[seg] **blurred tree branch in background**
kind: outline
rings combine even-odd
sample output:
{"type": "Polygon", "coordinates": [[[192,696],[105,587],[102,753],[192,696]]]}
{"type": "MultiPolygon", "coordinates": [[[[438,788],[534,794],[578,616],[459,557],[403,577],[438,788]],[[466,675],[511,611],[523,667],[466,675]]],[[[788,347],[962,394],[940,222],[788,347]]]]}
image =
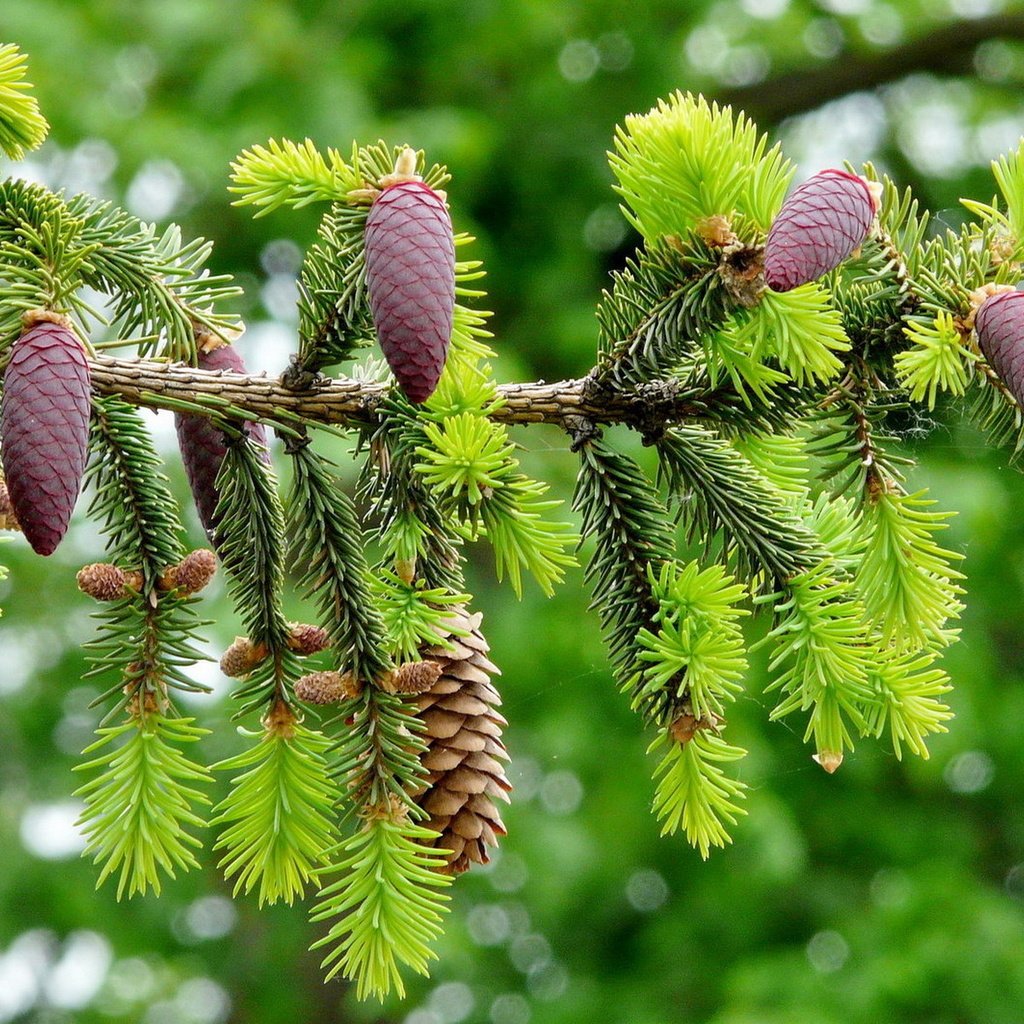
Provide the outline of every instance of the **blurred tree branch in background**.
{"type": "Polygon", "coordinates": [[[1024,14],[1002,14],[948,24],[892,48],[871,54],[845,53],[838,59],[813,68],[803,68],[739,88],[721,90],[718,94],[719,101],[745,111],[761,120],[774,122],[818,108],[823,104],[854,92],[873,89],[917,72],[931,72],[949,77],[972,73],[976,48],[985,41],[1005,39],[1024,40],[1024,14]]]}

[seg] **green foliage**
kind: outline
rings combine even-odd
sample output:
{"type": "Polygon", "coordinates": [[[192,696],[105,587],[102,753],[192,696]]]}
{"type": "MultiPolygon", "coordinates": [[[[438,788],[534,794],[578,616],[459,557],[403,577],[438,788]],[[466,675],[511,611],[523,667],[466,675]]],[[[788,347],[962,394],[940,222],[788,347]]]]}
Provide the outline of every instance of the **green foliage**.
{"type": "Polygon", "coordinates": [[[718,765],[737,761],[747,753],[743,749],[729,745],[711,730],[701,729],[686,743],[675,742],[668,732],[661,732],[650,748],[654,750],[667,745],[667,751],[656,769],[655,776],[658,782],[653,808],[658,820],[663,823],[662,835],[672,834],[682,828],[689,842],[707,859],[712,846],[723,847],[731,841],[728,830],[746,810],[736,802],[744,796],[746,785],[727,776],[718,765]]]}
{"type": "Polygon", "coordinates": [[[286,528],[292,542],[291,555],[293,569],[307,595],[316,598],[321,623],[328,631],[336,663],[341,671],[351,670],[357,678],[372,680],[389,667],[385,646],[385,625],[379,608],[370,595],[372,583],[361,541],[362,533],[355,507],[337,479],[332,476],[330,465],[307,446],[290,449],[293,472],[291,490],[287,507],[286,528]]]}
{"type": "Polygon", "coordinates": [[[180,537],[182,531],[175,502],[162,469],[163,461],[157,452],[137,410],[118,397],[94,398],[90,445],[91,460],[86,473],[86,484],[95,491],[89,513],[101,522],[102,532],[109,538],[108,553],[117,565],[142,572],[147,588],[152,587],[165,569],[180,560],[185,553],[180,537]]]}
{"type": "Polygon", "coordinates": [[[757,323],[754,333],[753,352],[771,352],[785,371],[799,384],[828,381],[840,372],[842,364],[838,355],[849,350],[850,344],[842,326],[840,314],[830,305],[830,293],[818,283],[810,283],[783,293],[765,292],[751,319],[757,323]]]}
{"type": "Polygon", "coordinates": [[[967,364],[973,356],[963,347],[963,339],[950,312],[940,312],[932,321],[910,320],[904,332],[913,346],[897,354],[894,361],[897,377],[913,402],[922,402],[927,398],[928,410],[934,410],[939,390],[955,396],[963,395],[969,380],[967,364]]]}
{"type": "Polygon", "coordinates": [[[409,793],[421,784],[424,773],[418,757],[425,747],[420,737],[424,725],[400,696],[388,693],[374,686],[367,686],[359,696],[345,702],[340,709],[339,718],[347,724],[337,738],[331,773],[343,782],[354,808],[372,808],[398,803],[414,808],[409,793]]]}
{"type": "Polygon", "coordinates": [[[678,426],[667,431],[657,444],[659,462],[669,490],[680,502],[681,514],[690,536],[701,544],[707,554],[719,543],[721,556],[727,558],[734,554],[739,576],[758,579],[762,585],[772,587],[772,580],[785,580],[821,558],[821,548],[816,538],[786,506],[773,486],[759,474],[737,449],[700,426],[678,426]]]}
{"type": "Polygon", "coordinates": [[[777,598],[773,609],[778,622],[766,639],[774,645],[768,672],[778,674],[767,689],[781,692],[781,699],[771,713],[771,719],[780,719],[796,711],[810,712],[804,741],[813,738],[819,760],[833,771],[842,759],[845,750],[853,748],[851,726],[858,731],[865,729],[864,708],[872,699],[867,677],[875,653],[864,644],[864,610],[849,580],[836,578],[826,561],[788,580],[786,590],[777,598]]]}
{"type": "Polygon", "coordinates": [[[416,451],[425,461],[417,466],[428,484],[439,491],[464,500],[467,507],[480,505],[487,492],[501,486],[512,458],[513,446],[509,441],[505,427],[468,412],[446,417],[441,424],[426,424],[423,428],[431,445],[417,447],[416,451]]]}
{"type": "Polygon", "coordinates": [[[832,306],[829,291],[817,283],[809,283],[783,293],[766,290],[755,307],[737,310],[716,334],[708,335],[705,344],[710,372],[714,381],[725,371],[741,395],[747,397],[747,387],[757,397],[769,400],[775,385],[789,377],[798,385],[823,382],[835,377],[844,366],[839,357],[851,347],[843,327],[841,313],[832,306]],[[778,364],[785,376],[765,363],[769,359],[778,364]]]}
{"type": "Polygon", "coordinates": [[[225,851],[219,865],[228,880],[235,878],[233,894],[248,893],[258,885],[259,905],[281,901],[291,904],[294,897],[303,895],[305,888],[338,839],[332,812],[339,796],[336,783],[328,775],[324,754],[332,743],[321,734],[293,722],[277,728],[268,728],[249,750],[212,766],[214,770],[241,772],[232,779],[232,790],[214,810],[211,826],[225,826],[213,849],[225,851]]]}
{"type": "Polygon", "coordinates": [[[256,205],[255,217],[263,216],[284,205],[297,209],[317,201],[345,201],[349,192],[362,184],[358,170],[358,154],[354,152],[351,164],[345,162],[336,149],[330,148],[326,161],[309,138],[298,144],[286,139],[281,142],[271,139],[267,147],[256,145],[242,152],[232,164],[232,186],[228,189],[239,196],[234,205],[256,205]]]}
{"type": "Polygon", "coordinates": [[[289,631],[281,606],[281,590],[284,568],[284,516],[277,494],[274,473],[261,457],[260,449],[246,435],[235,439],[228,446],[217,480],[218,493],[216,543],[236,605],[251,643],[267,645],[270,656],[235,695],[243,704],[239,712],[240,716],[265,704],[273,698],[286,699],[284,681],[293,664],[287,655],[286,640],[289,631]]]}
{"type": "Polygon", "coordinates": [[[100,620],[100,635],[86,645],[92,666],[88,675],[112,677],[108,688],[95,703],[115,700],[103,721],[109,721],[122,709],[146,696],[164,698],[168,687],[196,693],[208,688],[196,683],[187,670],[202,657],[196,646],[200,626],[195,600],[175,593],[155,594],[160,575],[184,556],[176,504],[161,469],[163,464],[137,411],[119,398],[94,398],[91,426],[91,458],[84,478],[94,492],[89,510],[107,539],[108,557],[122,569],[140,571],[143,579],[142,592],[110,604],[95,616],[100,620]]]}
{"type": "Polygon", "coordinates": [[[155,226],[142,221],[107,203],[79,195],[69,202],[71,212],[82,219],[80,243],[83,259],[80,282],[107,294],[114,300],[110,326],[119,339],[137,348],[139,356],[156,356],[195,364],[197,356],[196,341],[197,329],[230,338],[240,330],[241,322],[235,314],[219,312],[219,305],[237,298],[241,293],[228,274],[212,274],[206,264],[212,252],[212,243],[202,238],[183,240],[181,229],[173,223],[158,234],[155,226]]]}
{"type": "Polygon", "coordinates": [[[404,997],[405,989],[399,966],[404,963],[420,974],[426,974],[429,960],[435,956],[428,944],[440,934],[447,895],[438,890],[450,884],[452,878],[438,872],[445,859],[421,841],[433,839],[436,834],[398,815],[394,821],[379,813],[365,820],[353,835],[338,847],[339,861],[327,873],[340,873],[341,877],[321,890],[320,901],[311,912],[313,921],[333,920],[329,932],[311,948],[332,947],[323,962],[329,979],[339,972],[355,981],[358,999],[374,995],[381,999],[392,990],[404,997]]]}
{"type": "Polygon", "coordinates": [[[992,171],[1006,205],[1005,217],[1000,218],[1006,226],[1019,252],[1024,236],[1024,142],[1022,142],[1013,153],[1007,154],[992,162],[992,171]]]}
{"type": "Polygon", "coordinates": [[[428,588],[422,580],[405,581],[392,571],[384,571],[375,576],[372,583],[374,597],[381,616],[389,649],[397,661],[419,660],[419,647],[446,644],[446,630],[450,620],[448,608],[466,603],[470,599],[468,594],[454,594],[443,588],[428,588]]]}
{"type": "Polygon", "coordinates": [[[157,712],[148,712],[117,726],[99,729],[99,739],[82,753],[87,756],[104,751],[76,767],[81,772],[101,772],[75,791],[86,803],[78,822],[88,842],[83,854],[103,864],[96,886],[119,871],[117,897],[143,895],[150,889],[160,895],[163,873],[174,879],[176,871],[200,866],[193,852],[202,845],[186,828],[201,828],[206,824],[192,809],[193,803],[208,804],[209,800],[194,785],[209,782],[209,770],[191,761],[177,748],[179,744],[195,742],[208,732],[189,718],[171,718],[157,712]]]}
{"type": "Polygon", "coordinates": [[[738,621],[748,610],[734,606],[746,596],[746,589],[728,576],[720,565],[713,565],[702,571],[695,561],[683,566],[665,564],[656,578],[652,568],[648,569],[653,595],[660,607],[653,618],[659,627],[656,633],[646,629],[640,631],[637,640],[644,649],[639,658],[649,663],[644,670],[645,684],[636,697],[636,703],[643,703],[661,688],[674,684],[673,698],[687,698],[696,719],[724,715],[724,702],[733,700],[742,689],[739,682],[747,668],[743,637],[738,621]]]}
{"type": "Polygon", "coordinates": [[[946,672],[934,665],[935,652],[899,651],[895,646],[883,650],[868,670],[868,680],[875,696],[866,718],[867,731],[880,737],[888,728],[893,749],[897,758],[901,760],[904,745],[914,754],[926,760],[929,756],[926,740],[928,735],[948,731],[944,723],[953,717],[952,710],[938,698],[952,690],[946,672]]]}
{"type": "Polygon", "coordinates": [[[27,67],[27,58],[14,43],[0,44],[0,150],[12,159],[19,160],[24,156],[25,151],[35,149],[42,144],[49,130],[49,125],[41,113],[36,98],[29,94],[32,86],[25,78],[27,67]]]}
{"type": "Polygon", "coordinates": [[[677,92],[644,115],[629,115],[616,133],[616,151],[609,160],[619,183],[617,189],[628,205],[625,214],[648,242],[664,235],[684,236],[704,219],[713,216],[731,217],[737,212],[745,215],[764,231],[780,207],[793,171],[778,145],[769,149],[766,135],[758,137],[756,126],[741,113],[734,118],[730,108],[707,103],[704,97],[677,92]]]}
{"type": "Polygon", "coordinates": [[[909,495],[889,490],[867,502],[864,510],[867,544],[857,575],[857,586],[863,598],[867,615],[886,643],[902,651],[931,645],[946,646],[957,635],[945,627],[949,619],[958,617],[962,606],[958,598],[963,589],[956,582],[964,577],[950,565],[963,555],[942,548],[935,541],[935,534],[946,529],[953,513],[931,511],[934,501],[925,498],[926,490],[909,495]]]}
{"type": "MultiPolygon", "coordinates": [[[[581,463],[573,505],[582,515],[582,540],[593,538],[596,546],[586,566],[585,577],[593,592],[592,608],[597,608],[617,683],[635,693],[644,676],[635,641],[642,630],[651,628],[660,607],[652,591],[650,569],[659,572],[674,556],[674,539],[668,524],[668,515],[652,483],[633,460],[596,439],[580,447],[581,463]]],[[[663,689],[656,692],[654,701],[644,701],[642,710],[646,718],[665,724],[674,718],[678,706],[663,689]]]]}

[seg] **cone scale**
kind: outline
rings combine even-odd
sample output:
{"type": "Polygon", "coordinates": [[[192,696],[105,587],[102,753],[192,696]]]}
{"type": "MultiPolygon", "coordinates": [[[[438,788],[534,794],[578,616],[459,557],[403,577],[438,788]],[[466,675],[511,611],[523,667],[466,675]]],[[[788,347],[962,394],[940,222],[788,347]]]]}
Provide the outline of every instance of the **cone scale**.
{"type": "Polygon", "coordinates": [[[35,320],[17,340],[5,375],[0,427],[2,461],[11,505],[24,534],[37,554],[50,555],[65,535],[79,491],[86,463],[91,400],[88,363],[80,341],[65,322],[55,317],[35,320]]]}
{"type": "Polygon", "coordinates": [[[389,185],[377,195],[368,215],[365,232],[367,286],[373,320],[384,355],[403,392],[412,403],[422,403],[434,392],[443,370],[452,333],[454,302],[454,245],[451,221],[443,196],[420,181],[408,180],[389,185]]]}

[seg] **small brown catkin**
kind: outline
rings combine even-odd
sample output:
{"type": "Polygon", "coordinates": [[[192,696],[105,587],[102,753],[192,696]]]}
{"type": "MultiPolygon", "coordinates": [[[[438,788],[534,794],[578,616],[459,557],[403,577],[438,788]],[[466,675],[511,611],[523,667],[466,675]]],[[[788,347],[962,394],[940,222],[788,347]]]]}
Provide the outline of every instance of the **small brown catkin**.
{"type": "Polygon", "coordinates": [[[123,570],[111,563],[93,563],[83,567],[77,574],[76,580],[79,588],[82,592],[99,601],[113,601],[126,596],[127,577],[123,570]]]}
{"type": "Polygon", "coordinates": [[[237,678],[248,674],[262,661],[266,658],[269,652],[264,644],[255,645],[246,637],[237,636],[221,657],[220,668],[223,674],[231,678],[237,678]]]}
{"type": "Polygon", "coordinates": [[[304,702],[316,705],[326,705],[335,704],[358,696],[362,691],[362,685],[351,672],[321,671],[307,674],[296,680],[294,687],[295,696],[304,702]]]}
{"type": "Polygon", "coordinates": [[[210,583],[216,573],[217,563],[216,555],[212,550],[200,548],[189,553],[181,562],[167,570],[161,580],[161,589],[169,590],[178,589],[184,596],[200,592],[210,583]]]}
{"type": "Polygon", "coordinates": [[[324,650],[330,646],[330,637],[326,630],[316,625],[299,623],[292,626],[287,641],[287,645],[292,651],[301,656],[307,656],[324,650]]]}
{"type": "Polygon", "coordinates": [[[427,772],[427,786],[411,795],[430,816],[425,825],[440,834],[434,844],[437,849],[450,851],[444,873],[456,874],[467,870],[474,863],[488,863],[488,848],[497,846],[499,836],[507,833],[494,800],[508,801],[509,784],[503,764],[509,757],[500,737],[506,722],[497,709],[502,701],[490,678],[500,672],[486,656],[489,647],[479,628],[482,616],[455,609],[445,629],[449,646],[426,647],[421,654],[441,668],[435,684],[413,699],[425,730],[421,737],[427,746],[420,759],[427,772]]]}

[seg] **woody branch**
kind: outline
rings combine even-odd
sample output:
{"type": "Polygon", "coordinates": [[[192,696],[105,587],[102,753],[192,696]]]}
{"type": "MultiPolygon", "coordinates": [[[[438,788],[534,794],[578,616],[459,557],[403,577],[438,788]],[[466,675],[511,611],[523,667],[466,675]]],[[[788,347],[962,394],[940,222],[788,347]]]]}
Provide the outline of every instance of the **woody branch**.
{"type": "MultiPolygon", "coordinates": [[[[325,378],[302,390],[286,387],[279,378],[212,371],[156,361],[117,359],[101,356],[90,361],[90,377],[95,392],[119,396],[136,405],[156,409],[175,409],[183,402],[197,403],[211,409],[223,409],[225,415],[278,419],[289,414],[318,423],[355,426],[373,421],[376,406],[389,390],[390,385],[347,378],[325,378]]],[[[623,423],[647,430],[651,424],[681,421],[699,412],[692,389],[684,391],[678,382],[666,380],[645,383],[642,387],[626,390],[610,389],[589,376],[550,383],[541,381],[497,385],[497,393],[503,404],[491,414],[494,420],[510,424],[550,423],[574,430],[580,419],[602,424],[623,423]]]]}

